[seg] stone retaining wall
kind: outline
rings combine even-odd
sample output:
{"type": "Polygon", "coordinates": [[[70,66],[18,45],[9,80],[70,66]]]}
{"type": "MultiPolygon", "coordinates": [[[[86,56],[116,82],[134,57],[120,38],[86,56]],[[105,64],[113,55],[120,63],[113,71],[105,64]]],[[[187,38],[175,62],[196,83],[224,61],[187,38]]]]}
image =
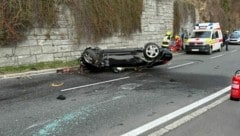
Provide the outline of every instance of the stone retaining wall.
{"type": "Polygon", "coordinates": [[[165,32],[169,30],[172,31],[173,25],[173,0],[144,0],[144,9],[142,15],[142,32],[134,33],[130,38],[126,38],[118,37],[117,35],[107,39],[102,40],[100,43],[94,44],[82,41],[78,44],[75,31],[74,24],[74,19],[71,15],[70,10],[63,6],[59,8],[61,14],[60,14],[58,23],[60,28],[48,29],[36,28],[26,33],[27,37],[26,41],[19,43],[12,47],[8,47],[0,48],[0,67],[5,66],[15,66],[28,64],[32,64],[41,62],[54,61],[60,60],[63,61],[67,61],[77,59],[80,57],[82,51],[87,47],[91,46],[95,47],[97,46],[104,49],[110,48],[114,48],[143,47],[146,43],[150,42],[154,42],[160,45],[165,32]]]}

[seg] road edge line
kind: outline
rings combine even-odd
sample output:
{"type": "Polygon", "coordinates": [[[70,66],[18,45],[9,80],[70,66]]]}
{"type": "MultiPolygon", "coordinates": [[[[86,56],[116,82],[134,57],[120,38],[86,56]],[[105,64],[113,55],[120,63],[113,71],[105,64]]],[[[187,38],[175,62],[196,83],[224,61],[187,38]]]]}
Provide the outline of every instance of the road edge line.
{"type": "Polygon", "coordinates": [[[173,69],[186,66],[189,65],[196,63],[192,61],[191,62],[178,65],[170,67],[168,67],[169,71],[171,69],[173,69]]]}
{"type": "Polygon", "coordinates": [[[184,124],[201,115],[211,109],[224,102],[230,98],[229,94],[226,95],[220,99],[219,99],[208,105],[187,115],[170,124],[169,124],[164,127],[159,129],[159,130],[152,133],[147,136],[161,136],[179,127],[184,124]]]}
{"type": "Polygon", "coordinates": [[[137,128],[126,133],[120,136],[137,136],[147,132],[148,131],[161,125],[169,121],[195,109],[203,105],[204,104],[213,100],[228,92],[231,88],[231,86],[229,86],[215,93],[197,101],[191,104],[177,110],[173,112],[163,116],[155,120],[137,128]]]}

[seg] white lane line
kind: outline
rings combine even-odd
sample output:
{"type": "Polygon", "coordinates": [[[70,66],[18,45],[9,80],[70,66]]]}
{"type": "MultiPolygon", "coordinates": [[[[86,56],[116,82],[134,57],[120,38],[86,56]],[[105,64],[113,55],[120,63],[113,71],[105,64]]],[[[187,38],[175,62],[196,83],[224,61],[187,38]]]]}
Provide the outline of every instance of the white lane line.
{"type": "Polygon", "coordinates": [[[188,63],[182,64],[170,67],[168,67],[168,69],[172,69],[181,67],[193,64],[196,62],[190,62],[188,63]]]}
{"type": "Polygon", "coordinates": [[[222,55],[219,55],[215,56],[209,58],[212,59],[218,58],[224,56],[224,54],[220,54],[222,55]]]}
{"type": "Polygon", "coordinates": [[[120,78],[111,80],[103,81],[104,82],[99,82],[91,84],[84,85],[70,88],[64,89],[60,91],[63,92],[77,89],[88,87],[96,85],[104,84],[107,83],[114,82],[126,79],[131,78],[128,76],[126,77],[120,78]]]}
{"type": "Polygon", "coordinates": [[[157,131],[154,132],[148,135],[149,136],[161,136],[169,132],[170,131],[175,129],[186,123],[199,116],[211,109],[224,102],[230,98],[230,95],[228,94],[210,104],[191,113],[185,116],[170,124],[169,124],[166,126],[157,131]]]}
{"type": "Polygon", "coordinates": [[[237,52],[239,50],[234,50],[232,51],[230,52],[232,53],[237,52]]]}
{"type": "Polygon", "coordinates": [[[229,86],[213,94],[195,102],[189,105],[175,111],[171,113],[161,117],[155,120],[137,128],[133,130],[122,135],[120,136],[136,136],[140,135],[144,133],[169,121],[186,113],[201,106],[201,105],[205,104],[214,99],[215,99],[220,96],[228,92],[231,88],[231,86],[229,86]]]}

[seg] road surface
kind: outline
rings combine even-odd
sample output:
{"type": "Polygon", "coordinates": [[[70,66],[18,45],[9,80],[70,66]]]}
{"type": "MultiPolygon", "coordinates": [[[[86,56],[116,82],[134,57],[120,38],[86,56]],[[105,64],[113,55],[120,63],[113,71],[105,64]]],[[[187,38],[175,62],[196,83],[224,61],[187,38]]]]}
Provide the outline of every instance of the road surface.
{"type": "Polygon", "coordinates": [[[240,67],[240,48],[237,46],[229,46],[230,51],[215,52],[211,55],[201,54],[176,54],[173,59],[169,64],[148,69],[138,72],[131,70],[124,71],[118,74],[106,71],[100,73],[72,74],[51,74],[35,76],[24,76],[16,78],[4,79],[0,79],[0,135],[7,136],[49,136],[53,135],[60,136],[115,136],[122,135],[149,122],[153,121],[161,117],[208,96],[230,85],[232,74],[240,67]],[[55,99],[60,95],[66,96],[65,100],[55,99]]]}

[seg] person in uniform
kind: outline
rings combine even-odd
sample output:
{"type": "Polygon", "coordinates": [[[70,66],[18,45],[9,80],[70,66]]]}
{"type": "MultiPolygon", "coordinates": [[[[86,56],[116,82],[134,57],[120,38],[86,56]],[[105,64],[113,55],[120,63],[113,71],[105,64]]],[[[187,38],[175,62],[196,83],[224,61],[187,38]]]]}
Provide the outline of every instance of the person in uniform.
{"type": "Polygon", "coordinates": [[[228,50],[228,43],[229,31],[227,30],[224,34],[223,39],[223,43],[226,49],[227,52],[228,50]]]}

